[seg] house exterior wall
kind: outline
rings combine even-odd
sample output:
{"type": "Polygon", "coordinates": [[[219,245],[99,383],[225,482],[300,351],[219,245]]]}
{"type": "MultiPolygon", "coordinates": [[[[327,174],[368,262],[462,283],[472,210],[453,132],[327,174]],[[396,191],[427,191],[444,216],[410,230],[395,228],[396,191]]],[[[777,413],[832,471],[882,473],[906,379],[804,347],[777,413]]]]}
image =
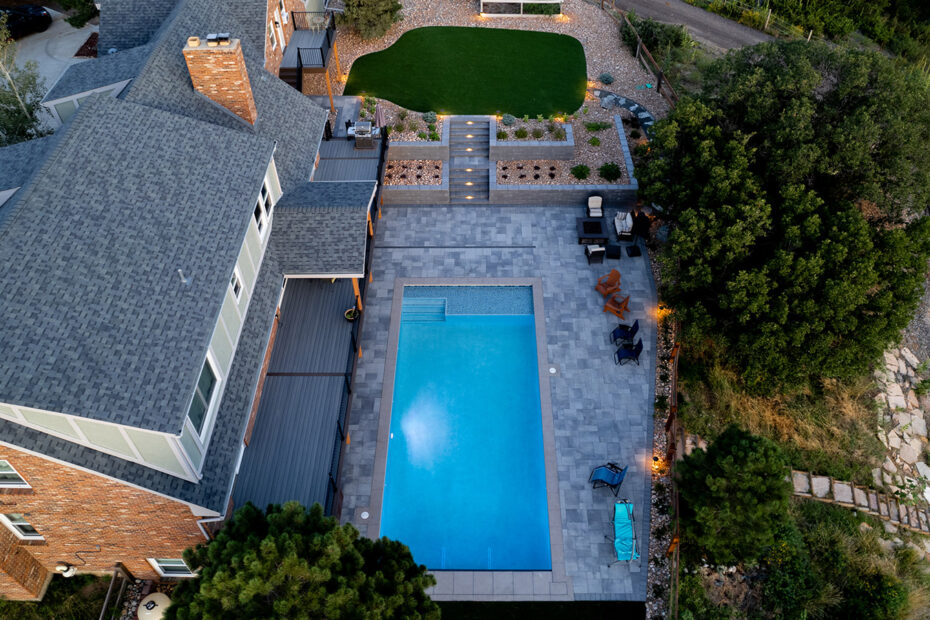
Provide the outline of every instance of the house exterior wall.
{"type": "Polygon", "coordinates": [[[42,594],[48,575],[54,572],[57,563],[66,562],[75,566],[79,572],[110,573],[116,563],[120,563],[136,578],[157,580],[159,576],[149,563],[148,558],[181,558],[184,549],[206,540],[189,506],[119,482],[0,444],[0,460],[7,460],[32,488],[28,490],[0,488],[0,513],[21,513],[45,539],[41,541],[20,540],[4,525],[0,525],[0,596],[16,600],[36,599],[42,594]]]}
{"type": "Polygon", "coordinates": [[[265,69],[277,76],[283,57],[284,49],[288,43],[294,31],[294,26],[290,11],[306,11],[305,5],[299,0],[267,0],[265,32],[265,69]],[[268,31],[274,27],[275,45],[272,48],[272,41],[268,31]],[[279,39],[282,32],[284,41],[279,39]]]}

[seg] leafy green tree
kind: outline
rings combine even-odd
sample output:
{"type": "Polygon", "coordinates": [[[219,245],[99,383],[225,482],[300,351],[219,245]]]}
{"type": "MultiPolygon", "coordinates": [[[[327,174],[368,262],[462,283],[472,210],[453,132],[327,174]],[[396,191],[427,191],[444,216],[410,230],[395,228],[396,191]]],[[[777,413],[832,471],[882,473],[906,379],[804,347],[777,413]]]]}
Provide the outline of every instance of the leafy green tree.
{"type": "Polygon", "coordinates": [[[753,561],[761,557],[774,542],[778,526],[788,517],[789,485],[785,478],[789,471],[785,458],[775,444],[768,439],[752,435],[732,425],[722,433],[706,450],[697,449],[680,462],[677,474],[680,497],[680,525],[685,549],[717,565],[753,561]]]}
{"type": "Polygon", "coordinates": [[[6,27],[6,16],[0,16],[0,146],[6,146],[45,135],[47,131],[42,126],[39,114],[42,107],[40,103],[45,91],[35,63],[30,61],[21,66],[16,65],[16,44],[6,27]]]}
{"type": "Polygon", "coordinates": [[[295,501],[280,506],[271,506],[265,514],[250,504],[241,508],[211,542],[186,551],[184,557],[189,566],[200,573],[199,579],[182,582],[173,595],[173,602],[166,617],[179,619],[224,618],[316,618],[337,619],[418,618],[439,619],[438,608],[423,591],[436,582],[423,565],[416,565],[406,545],[384,538],[373,540],[359,537],[358,531],[351,525],[339,525],[334,518],[325,517],[319,503],[307,510],[295,501]]]}
{"type": "Polygon", "coordinates": [[[60,0],[61,7],[66,10],[74,10],[74,14],[65,19],[66,21],[75,28],[81,28],[91,19],[99,14],[94,0],[60,0]]]}
{"type": "Polygon", "coordinates": [[[371,39],[384,36],[393,24],[400,19],[401,4],[395,0],[345,0],[345,10],[340,20],[355,28],[363,39],[371,39]]]}
{"type": "Polygon", "coordinates": [[[642,199],[661,205],[671,231],[663,258],[665,297],[679,314],[687,343],[696,356],[714,351],[740,370],[747,388],[760,392],[807,384],[815,375],[848,378],[862,373],[908,321],[919,299],[930,253],[930,224],[925,214],[930,195],[930,97],[926,80],[880,55],[800,42],[764,44],[731,53],[708,68],[701,97],[682,100],[667,118],[656,125],[655,136],[638,170],[642,199]]]}

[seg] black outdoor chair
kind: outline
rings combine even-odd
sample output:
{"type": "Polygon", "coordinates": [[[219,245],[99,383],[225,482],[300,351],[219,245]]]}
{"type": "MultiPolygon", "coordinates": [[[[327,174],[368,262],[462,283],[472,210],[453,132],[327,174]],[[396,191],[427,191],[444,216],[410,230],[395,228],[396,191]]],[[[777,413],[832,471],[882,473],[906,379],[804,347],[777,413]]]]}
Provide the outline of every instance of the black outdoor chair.
{"type": "Polygon", "coordinates": [[[632,345],[634,339],[639,330],[638,318],[631,326],[620,324],[611,332],[610,336],[612,344],[617,345],[628,343],[632,345]]]}
{"type": "Polygon", "coordinates": [[[630,362],[634,362],[639,366],[639,357],[643,349],[642,339],[639,339],[633,347],[628,347],[622,346],[618,348],[615,354],[615,364],[622,365],[630,362]]]}

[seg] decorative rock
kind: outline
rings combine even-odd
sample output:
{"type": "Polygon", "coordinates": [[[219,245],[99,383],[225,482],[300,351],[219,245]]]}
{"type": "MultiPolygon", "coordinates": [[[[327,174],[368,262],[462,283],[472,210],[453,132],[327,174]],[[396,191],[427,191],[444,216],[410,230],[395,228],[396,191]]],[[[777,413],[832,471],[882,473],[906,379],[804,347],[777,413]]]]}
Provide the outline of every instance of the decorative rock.
{"type": "Polygon", "coordinates": [[[876,468],[871,471],[872,475],[873,481],[875,487],[882,487],[882,477],[880,468],[876,468]]]}
{"type": "MultiPolygon", "coordinates": [[[[814,496],[820,498],[826,498],[830,491],[830,479],[825,476],[811,476],[811,488],[814,496]]],[[[891,467],[894,467],[893,462],[891,467]]]]}
{"type": "Polygon", "coordinates": [[[885,532],[890,534],[897,533],[898,529],[895,525],[891,523],[886,521],[882,521],[885,532]]]}
{"type": "Polygon", "coordinates": [[[915,464],[916,469],[923,478],[930,480],[930,468],[927,464],[922,461],[917,461],[915,464]]]}
{"type": "Polygon", "coordinates": [[[926,420],[924,418],[921,412],[917,412],[912,416],[911,431],[916,435],[922,437],[926,437],[928,432],[926,420]]]}
{"type": "Polygon", "coordinates": [[[893,542],[885,539],[880,538],[877,542],[882,549],[885,553],[890,554],[894,552],[895,546],[893,542]]]}
{"type": "Polygon", "coordinates": [[[834,482],[833,487],[833,493],[835,502],[853,504],[853,491],[851,486],[849,483],[841,482],[834,482]]]}
{"type": "Polygon", "coordinates": [[[904,463],[913,464],[920,458],[920,451],[911,443],[906,443],[901,446],[899,453],[899,457],[904,463]]]}
{"type": "Polygon", "coordinates": [[[897,359],[898,367],[897,371],[900,375],[905,376],[907,375],[907,370],[908,370],[906,362],[902,359],[897,359]]]}
{"type": "Polygon", "coordinates": [[[862,521],[859,525],[859,527],[860,531],[864,533],[873,530],[872,526],[868,524],[869,523],[862,521]]]}
{"type": "Polygon", "coordinates": [[[915,409],[919,408],[919,402],[913,389],[909,389],[907,393],[906,398],[910,408],[915,409]]]}
{"type": "Polygon", "coordinates": [[[887,350],[884,354],[885,367],[892,372],[897,372],[898,365],[896,357],[892,352],[888,351],[887,350]]]}
{"type": "Polygon", "coordinates": [[[886,472],[882,473],[883,482],[888,485],[892,484],[893,480],[890,474],[886,472]]]}
{"type": "Polygon", "coordinates": [[[886,449],[889,447],[889,443],[887,437],[883,431],[879,431],[876,435],[880,441],[886,449]]]}
{"type": "Polygon", "coordinates": [[[924,489],[923,494],[924,499],[929,503],[930,503],[930,487],[928,487],[924,489]]]}
{"type": "Polygon", "coordinates": [[[901,438],[897,432],[892,431],[888,437],[888,441],[886,445],[896,450],[899,449],[902,443],[901,438]]]}
{"type": "MultiPolygon", "coordinates": [[[[897,472],[897,468],[890,458],[886,456],[882,467],[886,471],[892,474],[897,472]]],[[[819,498],[824,496],[818,495],[819,498]]],[[[816,488],[815,490],[815,496],[816,494],[816,488]]]]}
{"type": "Polygon", "coordinates": [[[920,363],[917,357],[906,347],[902,347],[900,352],[902,356],[910,367],[916,369],[920,363]]]}

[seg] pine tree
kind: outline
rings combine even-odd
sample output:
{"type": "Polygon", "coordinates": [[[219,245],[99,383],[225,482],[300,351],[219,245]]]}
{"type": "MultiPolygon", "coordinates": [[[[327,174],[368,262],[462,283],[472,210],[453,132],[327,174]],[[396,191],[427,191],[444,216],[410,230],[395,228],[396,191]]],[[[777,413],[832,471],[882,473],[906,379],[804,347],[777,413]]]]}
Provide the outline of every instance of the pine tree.
{"type": "Polygon", "coordinates": [[[173,594],[173,603],[165,616],[182,620],[208,618],[258,618],[307,619],[402,618],[439,620],[439,609],[423,591],[436,582],[422,565],[415,564],[408,548],[401,543],[384,538],[373,540],[359,537],[359,532],[351,524],[339,525],[334,518],[325,517],[319,503],[307,510],[295,501],[280,506],[270,506],[265,514],[250,504],[240,508],[213,540],[185,552],[184,559],[191,568],[199,572],[199,579],[182,582],[173,594]]]}
{"type": "Polygon", "coordinates": [[[390,29],[391,25],[400,19],[399,15],[402,5],[395,0],[345,0],[345,12],[342,16],[342,21],[355,28],[363,39],[369,39],[381,37],[390,29]]]}

